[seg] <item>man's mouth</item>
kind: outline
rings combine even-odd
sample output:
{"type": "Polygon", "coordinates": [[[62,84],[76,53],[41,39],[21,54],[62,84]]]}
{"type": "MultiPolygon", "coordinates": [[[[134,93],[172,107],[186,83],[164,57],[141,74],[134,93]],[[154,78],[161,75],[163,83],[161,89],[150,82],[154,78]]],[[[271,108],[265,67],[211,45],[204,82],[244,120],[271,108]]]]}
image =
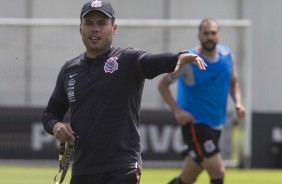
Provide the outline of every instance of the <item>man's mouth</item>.
{"type": "Polygon", "coordinates": [[[207,41],[206,44],[214,44],[214,42],[212,41],[207,41]]]}
{"type": "Polygon", "coordinates": [[[102,39],[99,37],[91,37],[88,39],[95,41],[102,39]]]}

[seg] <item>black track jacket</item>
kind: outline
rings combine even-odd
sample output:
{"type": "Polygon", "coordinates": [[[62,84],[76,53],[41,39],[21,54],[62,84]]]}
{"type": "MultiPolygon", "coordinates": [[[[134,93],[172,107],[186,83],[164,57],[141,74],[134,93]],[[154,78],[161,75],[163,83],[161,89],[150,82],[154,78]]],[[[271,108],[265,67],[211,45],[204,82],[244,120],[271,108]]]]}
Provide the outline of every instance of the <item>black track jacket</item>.
{"type": "Polygon", "coordinates": [[[150,54],[144,51],[130,48],[125,49],[112,47],[102,55],[94,59],[87,58],[85,53],[69,60],[63,65],[57,79],[56,85],[54,90],[42,117],[44,128],[49,134],[53,134],[53,127],[55,123],[62,121],[69,108],[71,115],[71,127],[80,138],[76,139],[72,175],[79,175],[94,174],[127,168],[136,168],[137,164],[141,165],[141,154],[139,124],[140,106],[144,83],[146,78],[151,79],[160,74],[174,71],[177,61],[177,53],[150,54]]]}

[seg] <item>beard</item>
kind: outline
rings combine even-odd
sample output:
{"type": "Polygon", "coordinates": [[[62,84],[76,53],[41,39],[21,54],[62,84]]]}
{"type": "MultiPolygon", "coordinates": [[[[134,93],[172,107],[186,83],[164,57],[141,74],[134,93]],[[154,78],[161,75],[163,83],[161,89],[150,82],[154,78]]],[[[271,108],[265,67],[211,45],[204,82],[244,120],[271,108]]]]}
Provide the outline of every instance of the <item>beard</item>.
{"type": "Polygon", "coordinates": [[[216,48],[217,43],[212,41],[208,41],[204,42],[201,41],[202,48],[205,49],[205,50],[210,52],[211,51],[215,50],[216,48]]]}

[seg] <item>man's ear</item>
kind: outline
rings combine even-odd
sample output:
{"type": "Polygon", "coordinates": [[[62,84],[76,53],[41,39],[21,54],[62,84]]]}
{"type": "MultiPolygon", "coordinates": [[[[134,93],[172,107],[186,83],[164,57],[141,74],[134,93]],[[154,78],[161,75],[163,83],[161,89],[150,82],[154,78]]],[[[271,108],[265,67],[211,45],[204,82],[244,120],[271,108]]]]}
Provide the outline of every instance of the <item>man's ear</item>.
{"type": "Polygon", "coordinates": [[[80,19],[80,22],[79,31],[81,35],[81,29],[82,23],[82,19],[80,19]]]}
{"type": "Polygon", "coordinates": [[[114,36],[117,30],[117,25],[115,23],[113,26],[113,34],[114,36]]]}

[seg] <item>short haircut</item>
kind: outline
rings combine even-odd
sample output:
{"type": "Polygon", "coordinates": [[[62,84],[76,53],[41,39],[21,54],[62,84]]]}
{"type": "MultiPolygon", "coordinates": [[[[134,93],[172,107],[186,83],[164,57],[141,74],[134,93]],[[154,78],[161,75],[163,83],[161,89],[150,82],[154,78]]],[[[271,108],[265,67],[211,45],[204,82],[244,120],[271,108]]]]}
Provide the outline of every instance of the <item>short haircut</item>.
{"type": "Polygon", "coordinates": [[[203,19],[200,23],[199,28],[199,33],[202,29],[203,25],[204,24],[208,22],[212,22],[216,23],[216,24],[218,28],[219,31],[219,28],[218,23],[215,19],[211,18],[207,18],[203,19]]]}

